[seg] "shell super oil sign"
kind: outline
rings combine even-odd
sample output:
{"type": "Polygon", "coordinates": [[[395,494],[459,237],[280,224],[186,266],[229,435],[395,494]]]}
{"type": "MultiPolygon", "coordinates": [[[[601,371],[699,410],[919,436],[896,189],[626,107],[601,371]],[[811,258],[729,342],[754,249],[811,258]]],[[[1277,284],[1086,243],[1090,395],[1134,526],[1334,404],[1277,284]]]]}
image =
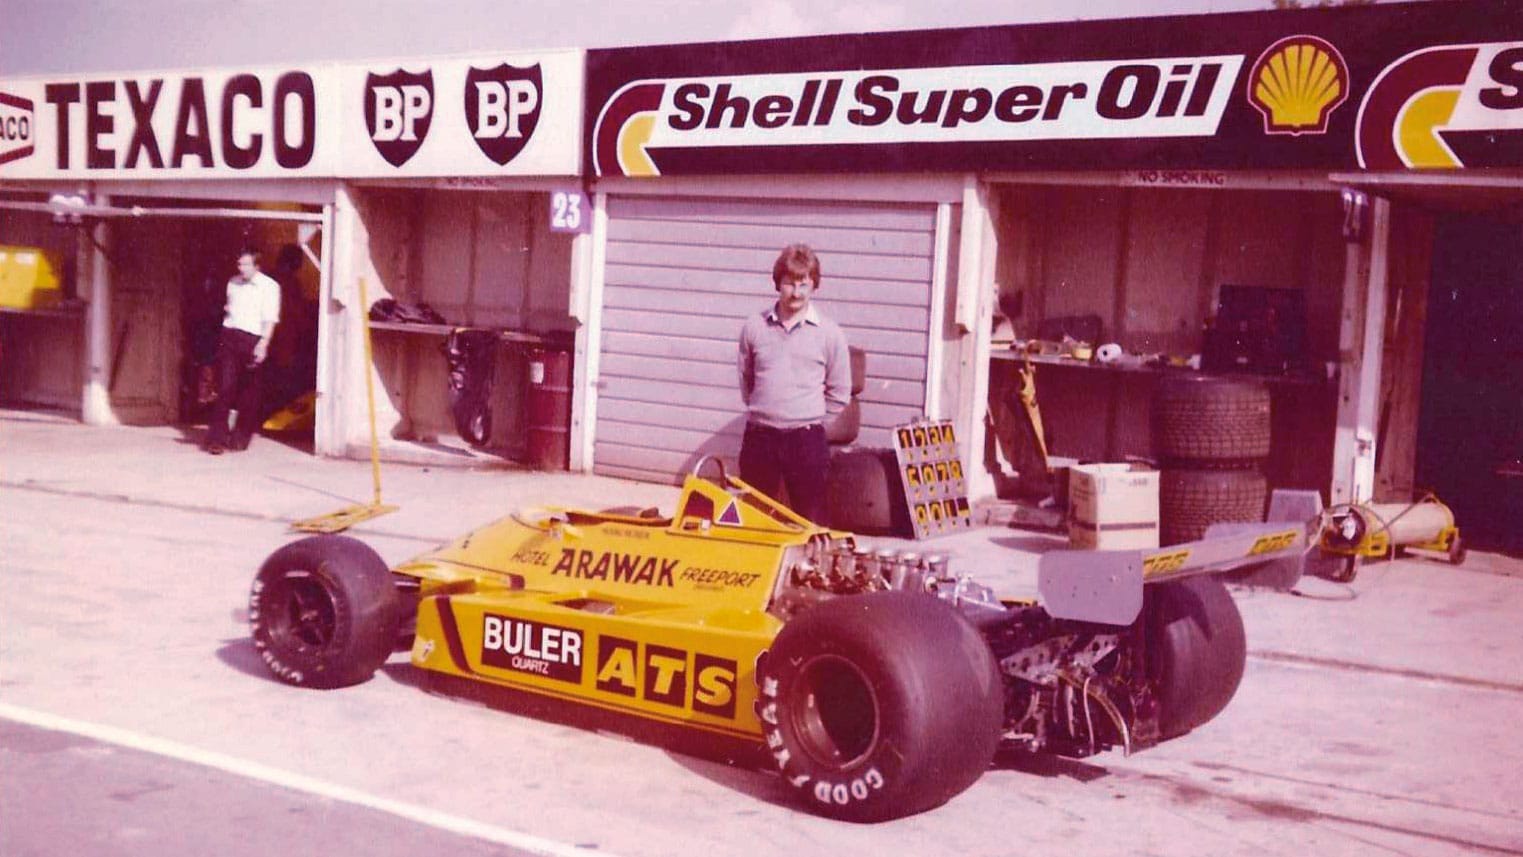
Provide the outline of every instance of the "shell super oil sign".
{"type": "Polygon", "coordinates": [[[714,44],[700,51],[674,46],[589,51],[587,70],[587,165],[597,175],[1074,169],[1177,170],[1523,167],[1523,1],[1460,2],[1396,4],[848,35],[714,44]],[[956,58],[956,64],[906,64],[907,57],[956,58]]]}

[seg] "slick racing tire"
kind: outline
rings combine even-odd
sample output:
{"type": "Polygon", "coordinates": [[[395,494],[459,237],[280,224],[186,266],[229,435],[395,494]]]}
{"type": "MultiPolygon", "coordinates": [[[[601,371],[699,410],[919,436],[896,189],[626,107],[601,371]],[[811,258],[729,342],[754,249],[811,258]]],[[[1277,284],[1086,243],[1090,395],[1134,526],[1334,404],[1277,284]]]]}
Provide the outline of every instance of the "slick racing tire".
{"type": "Polygon", "coordinates": [[[1166,462],[1191,462],[1183,466],[1237,468],[1254,466],[1270,453],[1271,441],[1271,395],[1267,386],[1257,383],[1197,377],[1167,379],[1158,389],[1153,404],[1156,423],[1155,443],[1157,455],[1166,462]]]}
{"type": "Polygon", "coordinates": [[[860,534],[887,535],[912,535],[893,451],[885,448],[846,447],[831,450],[826,485],[826,518],[830,527],[860,534]]]}
{"type": "Polygon", "coordinates": [[[1263,474],[1253,470],[1186,470],[1166,468],[1161,472],[1159,488],[1160,540],[1165,546],[1202,539],[1206,530],[1212,523],[1229,522],[1257,522],[1263,520],[1268,487],[1267,480],[1263,474]]]}
{"type": "Polygon", "coordinates": [[[302,539],[280,548],[265,561],[255,578],[250,595],[250,622],[253,641],[263,661],[275,676],[290,684],[333,689],[359,683],[370,678],[392,651],[398,630],[400,600],[385,562],[368,545],[345,536],[323,535],[302,539]]]}
{"type": "Polygon", "coordinates": [[[1003,688],[995,659],[977,629],[951,606],[935,597],[894,591],[836,598],[803,612],[784,627],[758,666],[758,711],[768,751],[787,783],[814,813],[862,823],[911,815],[941,804],[970,786],[987,769],[997,748],[1003,724],[1003,688]]]}
{"type": "Polygon", "coordinates": [[[1158,695],[1160,736],[1165,739],[1181,735],[1211,720],[1225,708],[1236,692],[1244,672],[1246,657],[1246,640],[1242,617],[1224,583],[1213,577],[1194,577],[1148,587],[1144,611],[1148,674],[1158,695]]]}

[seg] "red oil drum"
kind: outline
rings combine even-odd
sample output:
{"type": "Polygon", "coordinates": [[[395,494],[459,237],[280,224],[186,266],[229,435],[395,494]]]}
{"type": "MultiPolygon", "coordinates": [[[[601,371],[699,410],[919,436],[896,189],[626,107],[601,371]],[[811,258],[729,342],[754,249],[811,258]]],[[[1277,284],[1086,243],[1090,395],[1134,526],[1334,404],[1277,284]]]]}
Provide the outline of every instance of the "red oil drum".
{"type": "Polygon", "coordinates": [[[569,349],[546,346],[529,349],[527,356],[529,382],[526,400],[527,443],[526,452],[527,463],[540,470],[566,470],[569,465],[569,444],[571,409],[572,357],[569,349]]]}

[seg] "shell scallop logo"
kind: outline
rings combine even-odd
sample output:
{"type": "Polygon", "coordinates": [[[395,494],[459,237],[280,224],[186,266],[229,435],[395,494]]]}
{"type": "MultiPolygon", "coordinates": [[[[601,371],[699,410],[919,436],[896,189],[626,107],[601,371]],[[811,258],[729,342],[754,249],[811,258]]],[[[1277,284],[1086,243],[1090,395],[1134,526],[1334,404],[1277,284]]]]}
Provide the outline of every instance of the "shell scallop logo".
{"type": "Polygon", "coordinates": [[[1345,61],[1333,44],[1314,36],[1299,35],[1282,39],[1269,47],[1259,58],[1249,75],[1247,99],[1263,115],[1266,134],[1321,134],[1326,132],[1329,118],[1333,111],[1347,99],[1349,88],[1349,75],[1345,61]]]}

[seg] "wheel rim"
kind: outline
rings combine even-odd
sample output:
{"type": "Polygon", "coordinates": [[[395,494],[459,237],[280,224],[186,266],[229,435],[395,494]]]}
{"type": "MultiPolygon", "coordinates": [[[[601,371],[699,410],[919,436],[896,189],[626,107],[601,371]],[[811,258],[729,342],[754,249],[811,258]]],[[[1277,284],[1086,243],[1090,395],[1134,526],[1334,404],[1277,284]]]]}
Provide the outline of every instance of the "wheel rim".
{"type": "Polygon", "coordinates": [[[859,668],[848,660],[835,656],[820,656],[803,665],[790,696],[789,715],[794,733],[798,736],[802,749],[819,763],[838,768],[848,767],[867,757],[877,744],[880,727],[879,704],[871,684],[859,668]]]}
{"type": "Polygon", "coordinates": [[[320,650],[332,643],[337,623],[337,608],[332,593],[317,574],[305,570],[294,570],[284,573],[271,595],[271,621],[269,627],[272,640],[283,647],[301,650],[320,650]]]}

